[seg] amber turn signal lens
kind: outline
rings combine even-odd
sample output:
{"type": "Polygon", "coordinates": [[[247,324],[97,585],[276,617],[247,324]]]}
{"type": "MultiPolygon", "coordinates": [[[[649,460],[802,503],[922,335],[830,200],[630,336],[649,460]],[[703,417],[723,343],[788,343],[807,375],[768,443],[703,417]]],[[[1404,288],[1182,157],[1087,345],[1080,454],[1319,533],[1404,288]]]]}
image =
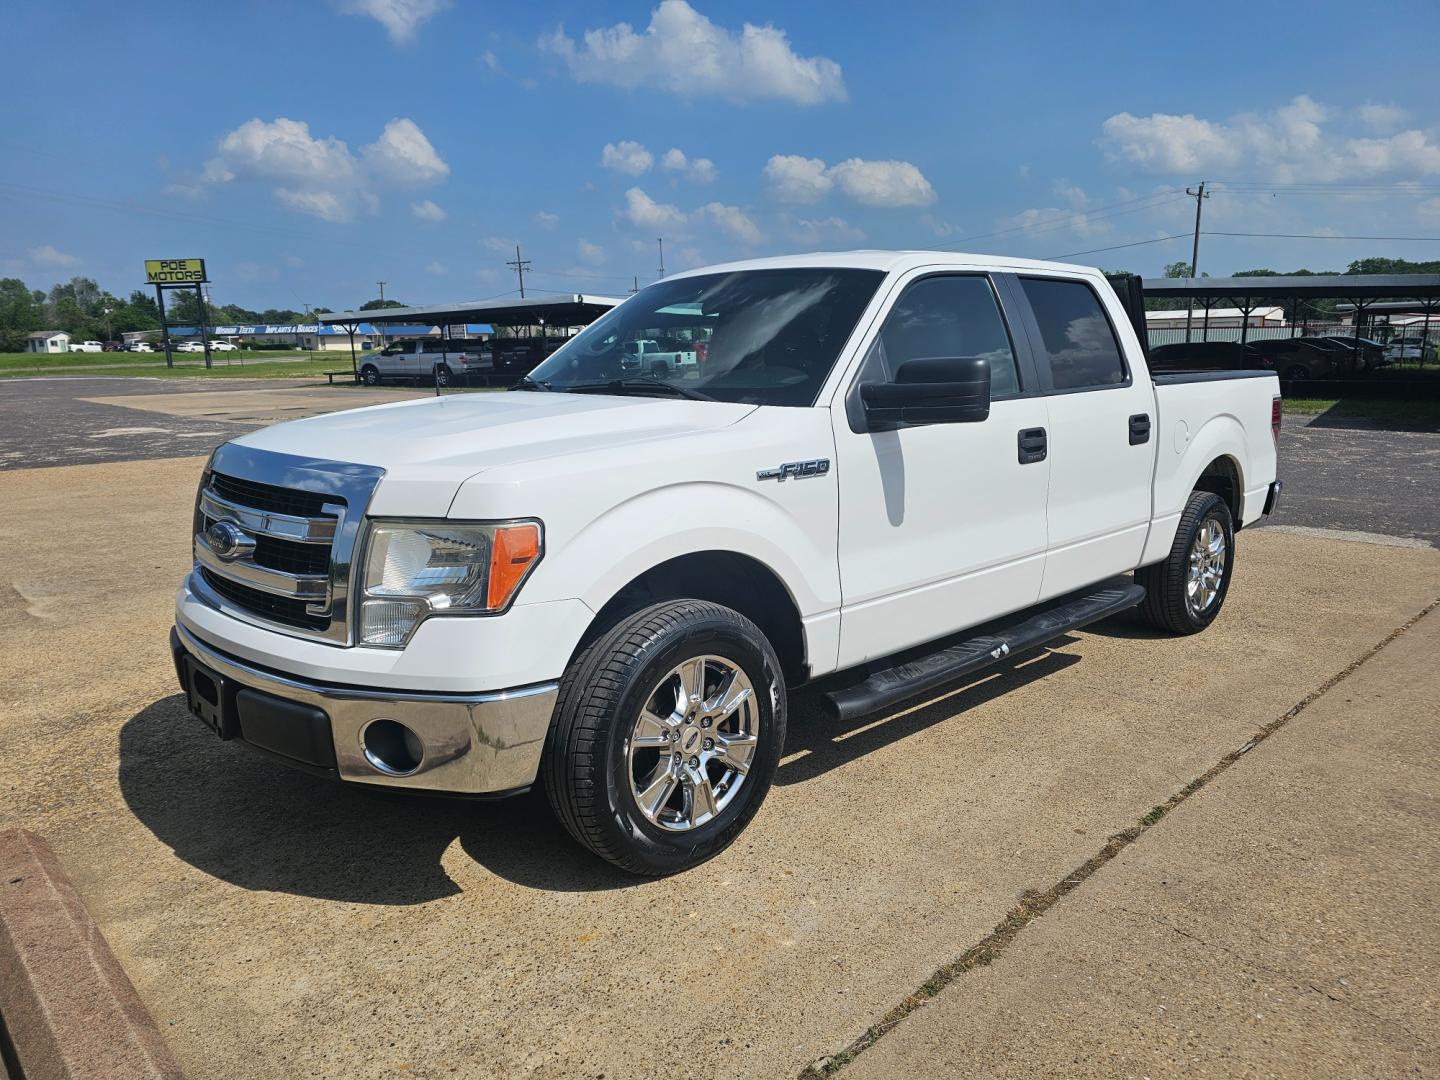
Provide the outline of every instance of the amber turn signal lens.
{"type": "Polygon", "coordinates": [[[530,567],[538,559],[540,552],[540,534],[538,525],[531,523],[499,526],[495,531],[491,552],[487,592],[487,608],[498,611],[507,605],[530,567]]]}

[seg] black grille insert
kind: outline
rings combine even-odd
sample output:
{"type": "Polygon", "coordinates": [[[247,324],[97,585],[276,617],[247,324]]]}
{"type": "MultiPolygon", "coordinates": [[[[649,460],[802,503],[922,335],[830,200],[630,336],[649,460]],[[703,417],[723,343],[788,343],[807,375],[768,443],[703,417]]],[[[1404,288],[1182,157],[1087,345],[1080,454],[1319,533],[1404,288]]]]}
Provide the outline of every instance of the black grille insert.
{"type": "Polygon", "coordinates": [[[217,496],[242,506],[268,512],[307,517],[327,517],[322,508],[326,503],[344,505],[344,500],[333,495],[279,487],[259,482],[213,473],[209,484],[217,496]]]}
{"type": "Polygon", "coordinates": [[[272,621],[302,629],[320,631],[327,629],[329,624],[328,616],[317,616],[307,613],[306,608],[308,601],[276,596],[221,577],[202,567],[201,572],[208,585],[223,598],[241,607],[272,621]]]}

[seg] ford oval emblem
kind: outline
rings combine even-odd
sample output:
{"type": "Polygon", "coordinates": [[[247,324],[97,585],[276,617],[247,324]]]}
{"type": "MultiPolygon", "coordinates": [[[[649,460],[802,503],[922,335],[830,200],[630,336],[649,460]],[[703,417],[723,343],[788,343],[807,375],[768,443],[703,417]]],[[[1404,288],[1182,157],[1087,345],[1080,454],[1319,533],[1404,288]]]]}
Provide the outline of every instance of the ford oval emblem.
{"type": "Polygon", "coordinates": [[[255,538],[244,532],[235,523],[228,521],[215,521],[206,529],[204,535],[207,543],[213,553],[219,558],[228,562],[253,553],[256,543],[255,538]]]}

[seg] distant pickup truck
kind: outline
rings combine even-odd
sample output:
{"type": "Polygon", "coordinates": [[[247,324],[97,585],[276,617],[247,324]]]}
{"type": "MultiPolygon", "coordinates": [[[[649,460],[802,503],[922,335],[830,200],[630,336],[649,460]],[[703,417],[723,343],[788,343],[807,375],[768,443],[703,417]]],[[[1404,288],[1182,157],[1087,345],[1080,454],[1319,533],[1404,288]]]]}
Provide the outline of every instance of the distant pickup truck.
{"type": "Polygon", "coordinates": [[[492,364],[490,352],[471,343],[443,343],[439,341],[403,340],[395,342],[368,356],[359,370],[361,381],[368,385],[378,385],[384,380],[433,380],[441,386],[448,386],[457,378],[490,371],[492,364]]]}
{"type": "Polygon", "coordinates": [[[72,342],[69,347],[69,351],[73,353],[100,353],[104,351],[104,347],[102,343],[98,341],[85,341],[81,342],[72,342]]]}
{"type": "Polygon", "coordinates": [[[629,370],[661,378],[687,367],[694,367],[699,361],[703,345],[691,350],[671,350],[663,348],[659,342],[651,339],[641,339],[625,343],[622,363],[629,370]]]}
{"type": "MultiPolygon", "coordinates": [[[[431,397],[299,420],[241,435],[216,449],[201,477],[193,518],[194,568],[180,588],[171,645],[189,710],[223,739],[243,740],[302,770],[356,784],[495,797],[541,785],[564,828],[598,855],[635,874],[675,873],[725,849],[760,809],[785,748],[788,691],[813,681],[818,700],[843,722],[932,693],[1129,607],[1172,635],[1200,633],[1220,614],[1234,576],[1237,532],[1274,508],[1281,399],[1273,371],[1151,374],[1127,307],[1101,273],[1087,267],[953,253],[873,251],[758,260],[672,275],[643,289],[576,335],[507,393],[431,397]],[[706,361],[661,380],[631,364],[658,331],[708,343],[706,361]]],[[[1175,650],[1174,664],[1194,664],[1195,650],[1175,650]]],[[[846,828],[866,827],[861,801],[846,828]]]]}

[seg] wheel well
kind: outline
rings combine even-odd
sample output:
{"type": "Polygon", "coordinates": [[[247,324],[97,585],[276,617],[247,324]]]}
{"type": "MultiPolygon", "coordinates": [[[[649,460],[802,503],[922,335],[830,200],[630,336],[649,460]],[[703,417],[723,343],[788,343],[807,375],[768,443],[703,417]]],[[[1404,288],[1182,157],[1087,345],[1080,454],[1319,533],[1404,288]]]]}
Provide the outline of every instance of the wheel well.
{"type": "Polygon", "coordinates": [[[770,568],[750,557],[733,552],[709,551],[684,555],[655,566],[628,583],[607,602],[588,627],[575,650],[576,654],[626,616],[651,604],[670,599],[698,599],[720,604],[744,615],[759,627],[775,649],[788,683],[795,685],[809,678],[801,617],[785,585],[770,568]]]}
{"type": "Polygon", "coordinates": [[[1241,498],[1242,488],[1238,466],[1233,459],[1227,456],[1223,456],[1211,462],[1202,472],[1195,485],[1195,490],[1212,492],[1222,498],[1228,506],[1236,529],[1240,529],[1242,516],[1241,498]]]}

